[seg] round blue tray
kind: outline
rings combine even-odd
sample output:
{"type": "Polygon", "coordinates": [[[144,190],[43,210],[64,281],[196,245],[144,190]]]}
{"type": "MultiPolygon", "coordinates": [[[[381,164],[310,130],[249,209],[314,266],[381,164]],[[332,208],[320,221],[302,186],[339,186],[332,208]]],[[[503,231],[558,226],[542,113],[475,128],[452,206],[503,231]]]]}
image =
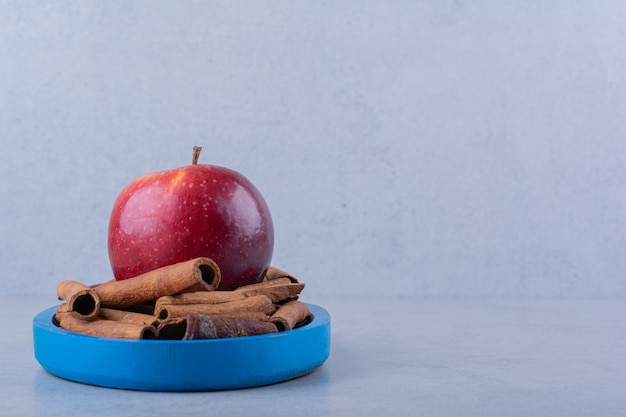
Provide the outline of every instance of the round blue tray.
{"type": "Polygon", "coordinates": [[[307,304],[314,319],[304,326],[288,331],[264,335],[206,340],[130,340],[96,337],[68,331],[60,328],[51,322],[57,307],[52,307],[41,312],[33,320],[34,351],[36,359],[46,371],[62,378],[87,384],[115,388],[149,391],[208,391],[244,388],[277,383],[310,373],[322,365],[330,354],[330,317],[327,311],[320,306],[307,304]]]}

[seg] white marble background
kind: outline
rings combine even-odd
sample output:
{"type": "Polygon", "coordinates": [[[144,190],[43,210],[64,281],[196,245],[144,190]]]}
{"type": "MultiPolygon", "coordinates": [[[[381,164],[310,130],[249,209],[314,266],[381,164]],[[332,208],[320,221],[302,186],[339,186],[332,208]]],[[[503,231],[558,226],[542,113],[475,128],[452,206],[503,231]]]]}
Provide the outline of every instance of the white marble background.
{"type": "Polygon", "coordinates": [[[262,191],[272,211],[276,232],[274,264],[294,273],[307,283],[306,296],[389,296],[622,297],[626,295],[626,6],[620,1],[546,2],[446,1],[139,1],[0,1],[0,277],[5,295],[53,295],[57,283],[66,278],[98,283],[111,277],[105,241],[111,206],[124,185],[141,174],[189,164],[193,144],[204,146],[201,162],[228,166],[245,174],[262,191]]]}

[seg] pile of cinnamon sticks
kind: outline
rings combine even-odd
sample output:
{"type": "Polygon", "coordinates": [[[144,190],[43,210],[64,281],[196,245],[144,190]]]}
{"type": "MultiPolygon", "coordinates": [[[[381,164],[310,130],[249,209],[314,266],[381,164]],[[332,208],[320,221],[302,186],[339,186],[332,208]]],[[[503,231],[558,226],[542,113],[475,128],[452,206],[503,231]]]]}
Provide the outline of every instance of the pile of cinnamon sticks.
{"type": "Polygon", "coordinates": [[[57,297],[65,302],[58,306],[54,319],[54,323],[67,330],[95,336],[130,339],[153,339],[176,340],[209,339],[258,335],[294,329],[309,322],[312,318],[307,305],[297,300],[305,285],[286,272],[271,266],[261,282],[240,287],[231,291],[217,290],[220,279],[219,267],[210,258],[197,258],[188,261],[164,267],[127,280],[118,281],[114,280],[90,286],[76,281],[63,281],[57,287],[57,297]]]}

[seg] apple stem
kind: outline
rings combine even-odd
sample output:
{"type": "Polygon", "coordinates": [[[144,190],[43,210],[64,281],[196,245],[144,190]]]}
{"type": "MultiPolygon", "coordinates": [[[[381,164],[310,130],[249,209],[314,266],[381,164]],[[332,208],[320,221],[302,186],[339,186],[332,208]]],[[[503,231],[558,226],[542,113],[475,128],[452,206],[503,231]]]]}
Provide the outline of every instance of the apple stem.
{"type": "Polygon", "coordinates": [[[201,146],[194,146],[193,149],[193,153],[192,164],[195,165],[197,164],[199,159],[202,148],[201,146]]]}

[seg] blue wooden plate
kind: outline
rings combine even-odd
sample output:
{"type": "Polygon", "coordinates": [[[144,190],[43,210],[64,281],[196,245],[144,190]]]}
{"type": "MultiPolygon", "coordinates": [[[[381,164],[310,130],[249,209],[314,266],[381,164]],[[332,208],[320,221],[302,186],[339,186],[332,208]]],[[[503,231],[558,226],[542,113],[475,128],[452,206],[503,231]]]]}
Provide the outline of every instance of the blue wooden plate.
{"type": "Polygon", "coordinates": [[[205,391],[235,389],[266,385],[281,382],[307,374],[315,370],[325,362],[330,352],[330,316],[326,310],[317,305],[307,304],[314,319],[304,326],[288,331],[263,335],[207,340],[132,340],[105,338],[85,335],[61,329],[52,322],[56,306],[43,311],[33,318],[34,351],[36,359],[47,372],[62,378],[86,384],[115,388],[149,391],[205,391]]]}

